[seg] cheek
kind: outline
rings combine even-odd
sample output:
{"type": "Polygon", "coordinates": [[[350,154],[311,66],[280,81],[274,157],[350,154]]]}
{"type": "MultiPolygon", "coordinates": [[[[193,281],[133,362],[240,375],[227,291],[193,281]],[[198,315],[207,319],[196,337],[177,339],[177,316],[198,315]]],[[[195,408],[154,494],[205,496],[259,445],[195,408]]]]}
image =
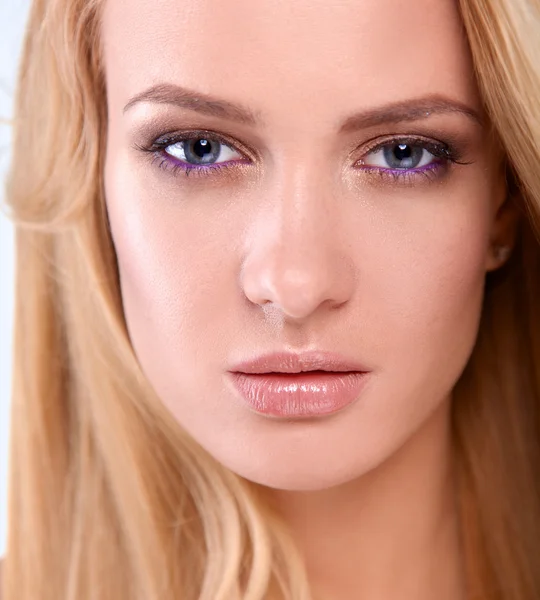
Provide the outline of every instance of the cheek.
{"type": "Polygon", "coordinates": [[[477,334],[483,298],[486,252],[489,236],[489,200],[478,195],[473,203],[460,203],[458,197],[454,208],[446,214],[443,210],[435,218],[424,221],[420,219],[408,224],[406,238],[396,229],[387,235],[401,241],[396,245],[381,243],[373,251],[380,262],[379,268],[372,259],[368,290],[369,302],[366,314],[368,334],[374,351],[380,358],[381,368],[393,373],[393,385],[409,392],[402,395],[402,400],[412,409],[421,406],[420,397],[433,402],[443,393],[448,393],[460,375],[472,351],[477,334]]]}
{"type": "Polygon", "coordinates": [[[231,313],[229,302],[236,283],[231,273],[231,256],[224,255],[224,247],[230,248],[231,228],[219,220],[212,223],[202,211],[192,210],[194,198],[185,199],[179,194],[165,196],[126,166],[110,166],[106,174],[106,196],[111,230],[118,261],[124,312],[132,343],[142,365],[161,393],[172,384],[171,377],[177,375],[181,357],[192,356],[203,352],[216,337],[215,321],[231,313]]]}
{"type": "Polygon", "coordinates": [[[380,273],[381,279],[376,291],[377,298],[391,322],[417,327],[426,331],[443,327],[460,316],[467,307],[477,308],[479,292],[483,285],[486,241],[481,219],[475,225],[472,221],[465,229],[458,232],[447,229],[441,233],[437,240],[430,235],[409,243],[407,248],[395,253],[393,260],[386,263],[390,266],[385,273],[380,273]]]}

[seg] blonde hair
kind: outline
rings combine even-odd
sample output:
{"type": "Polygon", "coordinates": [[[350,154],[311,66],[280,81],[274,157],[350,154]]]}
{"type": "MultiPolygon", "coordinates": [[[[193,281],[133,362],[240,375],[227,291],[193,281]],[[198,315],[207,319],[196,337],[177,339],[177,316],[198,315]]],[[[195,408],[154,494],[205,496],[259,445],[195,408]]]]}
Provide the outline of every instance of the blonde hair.
{"type": "MultiPolygon", "coordinates": [[[[125,327],[114,251],[107,224],[102,177],[106,122],[105,91],[99,43],[100,0],[33,0],[19,80],[14,127],[14,151],[7,191],[8,206],[16,226],[17,280],[9,492],[9,524],[3,600],[172,600],[309,599],[310,593],[303,562],[287,530],[258,487],[227,471],[186,435],[151,390],[137,363],[125,327]]],[[[473,355],[455,390],[453,420],[466,555],[472,598],[495,600],[537,600],[540,596],[540,419],[540,113],[540,15],[538,0],[461,0],[460,8],[486,110],[507,155],[509,193],[523,211],[519,242],[507,266],[488,277],[480,331],[473,355]]]]}

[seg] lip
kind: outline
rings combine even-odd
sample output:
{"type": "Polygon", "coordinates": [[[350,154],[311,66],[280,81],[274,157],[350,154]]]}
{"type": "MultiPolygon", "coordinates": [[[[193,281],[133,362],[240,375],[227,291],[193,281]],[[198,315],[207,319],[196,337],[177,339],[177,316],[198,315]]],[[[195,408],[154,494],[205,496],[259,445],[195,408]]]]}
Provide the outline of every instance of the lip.
{"type": "Polygon", "coordinates": [[[302,354],[286,353],[271,353],[236,365],[230,372],[235,389],[252,410],[262,415],[286,418],[308,418],[328,416],[342,410],[356,401],[359,397],[370,373],[364,366],[333,353],[321,352],[307,352],[302,354]]]}
{"type": "Polygon", "coordinates": [[[347,359],[337,353],[318,351],[310,351],[301,353],[285,352],[276,352],[267,354],[245,361],[234,366],[230,371],[234,373],[256,374],[273,373],[299,373],[318,370],[332,372],[361,372],[366,373],[370,370],[358,362],[347,359]]]}

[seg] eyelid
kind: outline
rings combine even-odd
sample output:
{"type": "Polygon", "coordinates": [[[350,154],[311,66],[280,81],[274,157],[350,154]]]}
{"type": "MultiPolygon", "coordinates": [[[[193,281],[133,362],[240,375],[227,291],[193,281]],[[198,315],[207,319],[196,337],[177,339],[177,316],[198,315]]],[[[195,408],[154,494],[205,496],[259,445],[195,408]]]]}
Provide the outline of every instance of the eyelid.
{"type": "MultiPolygon", "coordinates": [[[[213,130],[201,128],[202,129],[177,130],[173,132],[163,134],[149,142],[140,145],[136,144],[136,148],[152,151],[164,150],[167,146],[186,140],[207,136],[235,149],[246,159],[256,161],[258,157],[258,153],[250,149],[241,141],[231,136],[219,133],[213,130]]],[[[456,145],[451,139],[446,142],[422,135],[404,134],[388,134],[384,136],[378,136],[355,146],[351,154],[357,154],[360,148],[362,152],[361,157],[392,143],[407,143],[425,146],[428,151],[432,148],[436,150],[444,147],[450,149],[450,154],[459,159],[462,153],[458,151],[456,145]]]]}
{"type": "Polygon", "coordinates": [[[211,130],[202,129],[182,131],[181,130],[171,133],[164,134],[155,139],[148,147],[148,150],[153,151],[165,150],[169,146],[192,139],[197,139],[207,137],[223,144],[231,148],[241,154],[244,159],[253,160],[246,148],[244,144],[237,140],[211,130]]]}
{"type": "Polygon", "coordinates": [[[188,148],[193,140],[199,141],[203,139],[210,140],[212,153],[214,154],[213,144],[217,144],[219,148],[215,157],[215,162],[207,163],[202,163],[200,166],[211,164],[224,164],[241,160],[245,160],[244,155],[231,144],[225,144],[222,140],[217,141],[209,136],[205,136],[205,138],[199,137],[190,139],[186,138],[173,144],[169,144],[161,151],[175,160],[193,167],[198,163],[192,164],[187,156],[188,148]]]}
{"type": "MultiPolygon", "coordinates": [[[[355,171],[366,171],[366,176],[372,178],[376,173],[380,178],[411,183],[420,176],[424,175],[429,178],[435,178],[437,172],[445,172],[454,163],[465,165],[473,163],[459,161],[466,152],[467,141],[451,133],[445,134],[446,142],[420,134],[405,133],[380,135],[357,146],[350,154],[357,153],[359,148],[363,150],[363,155],[352,164],[355,171]],[[369,154],[390,145],[393,145],[403,143],[422,147],[439,159],[439,167],[428,172],[415,169],[394,170],[376,166],[365,165],[361,168],[357,168],[364,157],[369,154]]],[[[158,167],[171,171],[174,176],[183,171],[184,175],[205,176],[213,179],[228,172],[235,177],[240,174],[239,167],[244,168],[250,164],[257,161],[258,155],[233,136],[225,135],[209,129],[188,129],[162,134],[145,145],[133,145],[137,149],[151,156],[151,164],[158,163],[158,167]],[[212,163],[197,165],[185,162],[164,151],[167,147],[187,140],[205,138],[216,140],[238,152],[244,160],[235,159],[220,163],[212,163]],[[163,158],[166,153],[169,159],[163,158]]]]}
{"type": "Polygon", "coordinates": [[[443,157],[459,159],[461,154],[458,150],[448,143],[431,139],[421,136],[407,135],[397,135],[385,137],[382,141],[380,137],[367,143],[368,147],[364,145],[361,157],[354,164],[359,164],[365,156],[378,151],[385,147],[400,144],[406,144],[414,146],[420,146],[432,154],[437,157],[443,157]],[[441,150],[445,150],[444,154],[441,150]]]}

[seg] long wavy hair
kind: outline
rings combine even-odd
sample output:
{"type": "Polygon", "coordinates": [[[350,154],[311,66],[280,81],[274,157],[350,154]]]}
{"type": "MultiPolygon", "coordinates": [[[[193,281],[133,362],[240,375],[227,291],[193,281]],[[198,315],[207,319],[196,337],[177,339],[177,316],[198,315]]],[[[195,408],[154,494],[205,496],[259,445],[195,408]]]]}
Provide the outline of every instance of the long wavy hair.
{"type": "MultiPolygon", "coordinates": [[[[123,314],[115,255],[107,221],[102,178],[107,120],[100,38],[100,0],[34,0],[29,19],[17,91],[12,162],[7,184],[8,211],[16,226],[16,304],[8,511],[9,524],[3,587],[5,600],[255,600],[266,598],[308,600],[311,592],[302,559],[285,525],[258,487],[229,472],[189,438],[152,391],[139,366],[129,340],[123,314]]],[[[454,391],[452,419],[465,556],[471,600],[539,600],[540,591],[540,0],[461,0],[459,4],[485,109],[506,156],[508,196],[522,211],[517,245],[506,266],[487,276],[479,335],[471,358],[454,391]]]]}

